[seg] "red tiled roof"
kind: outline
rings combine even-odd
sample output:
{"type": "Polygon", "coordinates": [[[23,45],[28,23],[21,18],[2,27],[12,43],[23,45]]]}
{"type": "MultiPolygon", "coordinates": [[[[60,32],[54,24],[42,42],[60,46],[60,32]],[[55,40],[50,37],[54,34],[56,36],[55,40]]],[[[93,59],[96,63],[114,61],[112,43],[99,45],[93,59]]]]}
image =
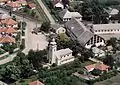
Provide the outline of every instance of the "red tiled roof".
{"type": "Polygon", "coordinates": [[[40,80],[37,80],[32,82],[28,85],[45,85],[39,81],[40,80]]]}
{"type": "Polygon", "coordinates": [[[28,6],[31,8],[33,8],[37,6],[33,3],[29,3],[28,6]]]}
{"type": "Polygon", "coordinates": [[[9,34],[18,32],[12,27],[7,27],[9,28],[3,27],[5,28],[0,28],[0,33],[4,32],[9,34]]]}
{"type": "Polygon", "coordinates": [[[1,20],[1,24],[13,25],[18,23],[17,22],[10,18],[10,19],[1,20]]]}
{"type": "Polygon", "coordinates": [[[107,71],[109,69],[107,68],[111,68],[109,66],[99,63],[95,64],[92,64],[84,67],[89,71],[92,71],[94,69],[98,69],[102,71],[107,71]]]}
{"type": "Polygon", "coordinates": [[[9,36],[5,36],[0,38],[0,43],[15,43],[15,38],[9,36]]]}
{"type": "Polygon", "coordinates": [[[6,4],[9,6],[15,8],[19,8],[21,5],[17,2],[13,2],[13,1],[6,4]]]}

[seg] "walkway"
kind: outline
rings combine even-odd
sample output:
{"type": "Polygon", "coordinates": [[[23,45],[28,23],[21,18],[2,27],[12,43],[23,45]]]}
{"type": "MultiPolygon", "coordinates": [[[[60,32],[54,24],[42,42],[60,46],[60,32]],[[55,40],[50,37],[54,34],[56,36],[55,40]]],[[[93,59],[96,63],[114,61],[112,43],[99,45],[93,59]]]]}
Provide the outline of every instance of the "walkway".
{"type": "Polygon", "coordinates": [[[45,13],[46,15],[49,19],[52,24],[55,24],[55,21],[45,6],[41,0],[37,0],[37,1],[45,13]]]}

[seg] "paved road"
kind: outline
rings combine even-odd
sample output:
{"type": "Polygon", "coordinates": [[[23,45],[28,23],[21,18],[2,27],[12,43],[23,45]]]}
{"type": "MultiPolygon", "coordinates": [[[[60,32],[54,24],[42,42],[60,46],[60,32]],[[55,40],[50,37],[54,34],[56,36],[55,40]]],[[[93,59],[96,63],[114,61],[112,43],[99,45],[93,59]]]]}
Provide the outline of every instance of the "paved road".
{"type": "Polygon", "coordinates": [[[0,60],[0,65],[7,63],[11,61],[16,57],[16,53],[14,54],[13,54],[6,58],[2,60],[0,60]]]}
{"type": "Polygon", "coordinates": [[[41,0],[37,0],[39,4],[44,11],[47,16],[52,24],[55,24],[55,21],[49,12],[46,7],[41,0]]]}

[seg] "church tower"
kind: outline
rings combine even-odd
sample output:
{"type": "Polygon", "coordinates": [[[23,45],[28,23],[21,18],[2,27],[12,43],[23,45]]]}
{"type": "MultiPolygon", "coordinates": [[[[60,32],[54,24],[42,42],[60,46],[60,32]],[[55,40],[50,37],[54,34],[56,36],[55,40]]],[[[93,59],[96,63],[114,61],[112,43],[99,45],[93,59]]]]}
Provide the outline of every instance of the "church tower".
{"type": "Polygon", "coordinates": [[[55,51],[57,50],[57,46],[54,38],[51,39],[53,40],[49,42],[49,43],[48,49],[49,48],[48,52],[49,50],[48,55],[49,63],[51,64],[56,63],[55,51]]]}

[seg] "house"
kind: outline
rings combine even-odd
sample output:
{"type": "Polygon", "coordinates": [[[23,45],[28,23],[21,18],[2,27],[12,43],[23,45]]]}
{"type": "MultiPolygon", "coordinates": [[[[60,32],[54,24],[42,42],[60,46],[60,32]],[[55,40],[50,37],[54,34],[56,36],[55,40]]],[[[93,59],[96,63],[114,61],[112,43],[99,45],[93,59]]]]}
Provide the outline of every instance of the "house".
{"type": "Polygon", "coordinates": [[[102,63],[95,63],[97,64],[93,64],[86,66],[85,65],[85,69],[89,72],[94,71],[92,70],[97,69],[103,72],[106,71],[107,73],[110,67],[102,63]]]}
{"type": "Polygon", "coordinates": [[[28,3],[28,7],[33,10],[34,9],[36,9],[36,5],[33,3],[28,3]]]}
{"type": "Polygon", "coordinates": [[[60,65],[71,62],[72,60],[73,62],[75,58],[74,57],[73,55],[72,57],[72,50],[69,49],[69,48],[57,50],[57,47],[54,37],[51,42],[50,42],[48,47],[49,49],[48,55],[48,59],[50,64],[54,64],[54,63],[58,65],[60,65]]]}
{"type": "Polygon", "coordinates": [[[64,6],[62,2],[58,0],[59,1],[55,0],[57,1],[52,1],[53,7],[59,9],[64,9],[64,6]]]}
{"type": "Polygon", "coordinates": [[[9,2],[6,4],[7,8],[8,8],[13,11],[14,11],[18,10],[22,8],[21,6],[22,5],[17,2],[10,1],[12,2],[9,2]]]}
{"type": "Polygon", "coordinates": [[[3,36],[1,37],[0,38],[0,45],[1,47],[4,43],[8,43],[11,44],[16,43],[16,42],[15,38],[8,36],[3,36]]]}
{"type": "Polygon", "coordinates": [[[0,27],[0,33],[3,35],[7,35],[5,34],[10,35],[16,36],[17,34],[17,30],[16,30],[12,27],[2,27],[1,29],[0,27]]]}
{"type": "Polygon", "coordinates": [[[67,32],[66,31],[66,29],[58,24],[51,24],[51,29],[54,33],[59,34],[67,32]]]}
{"type": "Polygon", "coordinates": [[[0,0],[0,5],[3,5],[9,1],[10,0],[0,0]]]}
{"type": "Polygon", "coordinates": [[[38,80],[34,81],[28,84],[31,85],[45,85],[43,83],[38,80]]]}
{"type": "Polygon", "coordinates": [[[2,13],[0,15],[0,20],[3,20],[11,18],[10,17],[8,14],[2,13]]]}
{"type": "Polygon", "coordinates": [[[26,6],[27,5],[27,1],[25,0],[16,0],[18,1],[14,1],[22,6],[26,6]]]}
{"type": "Polygon", "coordinates": [[[11,19],[5,19],[0,21],[0,24],[5,27],[12,27],[17,28],[18,27],[18,23],[14,20],[10,18],[11,19]]]}
{"type": "Polygon", "coordinates": [[[96,34],[103,38],[105,41],[110,39],[111,38],[116,37],[114,38],[118,38],[116,39],[120,38],[120,24],[118,23],[112,23],[110,24],[94,24],[92,28],[93,28],[94,34],[96,34]]]}
{"type": "Polygon", "coordinates": [[[92,49],[92,53],[93,52],[95,57],[100,57],[105,56],[105,51],[102,50],[96,47],[93,47],[92,49]]]}
{"type": "Polygon", "coordinates": [[[92,47],[90,46],[96,45],[97,46],[104,45],[104,39],[99,36],[95,34],[89,29],[81,22],[77,19],[71,19],[71,20],[65,23],[65,26],[67,34],[70,36],[73,41],[77,41],[80,45],[89,49],[90,48],[92,47]]]}
{"type": "Polygon", "coordinates": [[[104,9],[104,10],[109,16],[109,18],[113,16],[118,14],[119,12],[120,11],[114,8],[109,7],[108,9],[104,9]]]}
{"type": "Polygon", "coordinates": [[[66,9],[63,9],[60,13],[59,11],[59,16],[62,20],[63,21],[69,21],[73,18],[75,18],[81,21],[82,19],[82,15],[77,12],[71,12],[66,9]]]}

